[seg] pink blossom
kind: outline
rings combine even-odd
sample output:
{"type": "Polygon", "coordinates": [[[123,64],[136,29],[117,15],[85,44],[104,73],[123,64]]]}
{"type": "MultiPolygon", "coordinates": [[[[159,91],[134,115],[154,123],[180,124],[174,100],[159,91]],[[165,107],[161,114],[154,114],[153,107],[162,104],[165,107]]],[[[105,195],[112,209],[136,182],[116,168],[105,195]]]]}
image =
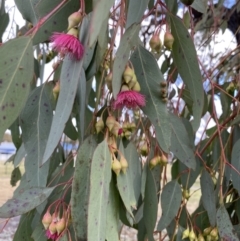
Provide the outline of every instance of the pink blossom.
{"type": "Polygon", "coordinates": [[[52,36],[50,37],[50,41],[53,42],[53,49],[54,49],[59,52],[63,52],[64,54],[68,53],[72,56],[73,56],[78,60],[80,60],[83,56],[84,52],[84,48],[78,38],[71,34],[69,34],[54,32],[52,36]]]}
{"type": "Polygon", "coordinates": [[[120,109],[124,107],[133,108],[145,106],[145,96],[135,91],[131,90],[126,90],[128,91],[122,91],[118,93],[117,98],[114,102],[113,105],[114,109],[120,109]]]}
{"type": "Polygon", "coordinates": [[[48,239],[50,239],[54,240],[54,241],[58,239],[59,235],[58,236],[57,232],[52,234],[48,228],[46,231],[46,235],[48,239]]]}

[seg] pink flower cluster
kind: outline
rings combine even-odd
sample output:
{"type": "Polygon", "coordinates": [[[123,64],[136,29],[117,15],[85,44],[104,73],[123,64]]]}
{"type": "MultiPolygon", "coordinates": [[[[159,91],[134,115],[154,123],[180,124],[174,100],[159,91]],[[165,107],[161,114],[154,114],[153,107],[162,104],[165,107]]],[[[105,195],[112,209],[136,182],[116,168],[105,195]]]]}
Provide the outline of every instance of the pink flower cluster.
{"type": "Polygon", "coordinates": [[[136,91],[130,90],[126,90],[128,91],[122,91],[118,93],[117,98],[114,102],[113,104],[113,108],[116,109],[120,109],[124,107],[131,108],[141,107],[145,106],[145,96],[141,94],[136,91]]]}
{"type": "Polygon", "coordinates": [[[78,38],[71,34],[69,34],[54,32],[50,39],[51,42],[53,42],[53,49],[61,53],[67,54],[67,53],[78,60],[80,60],[83,56],[84,52],[84,48],[78,38]]]}
{"type": "Polygon", "coordinates": [[[46,235],[48,239],[54,240],[54,241],[58,239],[60,235],[59,236],[57,232],[53,233],[52,234],[48,228],[46,231],[46,235]]]}

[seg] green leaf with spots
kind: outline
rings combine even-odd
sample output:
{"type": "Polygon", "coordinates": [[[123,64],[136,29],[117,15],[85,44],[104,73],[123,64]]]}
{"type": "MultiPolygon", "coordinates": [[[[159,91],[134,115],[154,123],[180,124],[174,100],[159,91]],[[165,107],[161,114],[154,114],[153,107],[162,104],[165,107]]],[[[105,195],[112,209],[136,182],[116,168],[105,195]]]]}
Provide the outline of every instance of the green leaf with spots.
{"type": "Polygon", "coordinates": [[[93,156],[91,165],[90,178],[90,190],[88,208],[88,214],[87,221],[88,225],[87,229],[88,241],[105,241],[106,233],[107,212],[107,208],[109,196],[109,192],[111,177],[111,155],[109,151],[108,145],[106,140],[105,140],[99,144],[95,150],[93,156]]]}
{"type": "Polygon", "coordinates": [[[143,213],[143,217],[145,225],[147,232],[148,240],[150,241],[154,241],[153,234],[157,218],[158,208],[157,188],[155,182],[153,175],[149,167],[147,169],[147,176],[145,190],[144,206],[143,213]]]}
{"type": "Polygon", "coordinates": [[[71,199],[71,213],[76,237],[78,240],[82,240],[87,239],[87,220],[88,212],[87,214],[88,204],[89,193],[90,177],[90,170],[93,154],[97,146],[97,144],[94,136],[91,135],[85,139],[80,148],[78,152],[76,161],[75,166],[75,170],[73,178],[72,190],[71,199]]]}
{"type": "Polygon", "coordinates": [[[235,170],[231,168],[232,180],[233,186],[240,194],[240,174],[239,176],[240,168],[240,138],[234,145],[232,150],[231,161],[232,166],[236,169],[235,170]]]}
{"type": "Polygon", "coordinates": [[[177,181],[175,180],[170,182],[165,185],[162,192],[161,199],[162,215],[159,221],[157,228],[158,231],[161,231],[168,226],[175,217],[180,207],[181,202],[182,198],[182,193],[181,188],[177,181]]]}
{"type": "Polygon", "coordinates": [[[153,55],[143,47],[139,45],[136,49],[131,58],[131,61],[134,67],[136,75],[141,87],[141,93],[145,95],[146,99],[146,106],[142,108],[143,112],[148,116],[155,128],[156,137],[161,147],[165,152],[169,152],[170,140],[170,135],[171,131],[169,123],[169,116],[166,104],[162,102],[160,96],[159,98],[160,92],[160,82],[165,81],[161,73],[158,65],[153,55]]]}
{"type": "Polygon", "coordinates": [[[60,87],[61,91],[60,91],[56,108],[51,127],[47,144],[48,148],[44,152],[42,163],[43,165],[50,157],[57,145],[61,137],[64,130],[66,124],[72,111],[73,104],[75,99],[78,83],[79,83],[82,69],[82,61],[76,61],[68,56],[69,57],[65,57],[60,78],[60,87]]]}
{"type": "Polygon", "coordinates": [[[191,145],[192,142],[189,139],[189,135],[186,130],[182,122],[178,117],[171,113],[169,113],[170,117],[170,123],[172,131],[171,132],[171,147],[170,149],[179,160],[188,167],[193,169],[194,171],[196,167],[196,162],[194,152],[191,145]]]}
{"type": "Polygon", "coordinates": [[[202,196],[202,200],[203,206],[207,212],[208,213],[208,217],[211,225],[213,228],[216,224],[216,199],[214,189],[214,184],[210,175],[206,170],[203,170],[200,180],[201,186],[202,196]]]}
{"type": "Polygon", "coordinates": [[[119,149],[124,156],[125,158],[128,162],[128,168],[125,174],[121,172],[117,177],[117,184],[119,191],[121,197],[126,208],[128,212],[133,216],[131,207],[132,208],[136,209],[138,200],[141,192],[141,164],[139,160],[139,155],[137,152],[135,145],[131,142],[127,143],[125,147],[123,146],[126,144],[121,141],[120,144],[119,149]]]}
{"type": "Polygon", "coordinates": [[[14,235],[13,241],[34,241],[32,237],[31,238],[32,231],[31,224],[34,217],[34,212],[30,212],[22,215],[18,225],[18,227],[14,235]]]}
{"type": "Polygon", "coordinates": [[[112,0],[99,0],[94,7],[93,11],[92,16],[90,27],[90,32],[89,45],[91,48],[96,41],[102,29],[103,21],[104,23],[107,17],[108,19],[109,15],[110,9],[114,3],[114,1],[112,0]]]}
{"type": "Polygon", "coordinates": [[[220,237],[224,240],[238,241],[239,240],[236,232],[234,229],[229,217],[229,215],[226,209],[222,204],[217,211],[217,213],[216,217],[218,230],[220,237]]]}
{"type": "Polygon", "coordinates": [[[27,155],[25,159],[25,168],[27,179],[30,185],[35,187],[39,186],[44,187],[46,186],[49,166],[49,162],[42,166],[42,161],[43,155],[46,149],[53,116],[53,109],[51,103],[52,85],[48,84],[45,84],[41,86],[34,89],[30,94],[27,102],[21,114],[20,119],[22,131],[23,131],[22,136],[25,151],[27,155]]]}
{"type": "Polygon", "coordinates": [[[9,199],[0,209],[0,218],[8,218],[15,217],[28,212],[29,211],[33,209],[45,201],[50,195],[54,189],[56,187],[51,187],[53,188],[35,188],[25,189],[20,192],[15,193],[15,194],[12,199],[9,199]]]}
{"type": "Polygon", "coordinates": [[[30,88],[30,83],[33,77],[33,62],[32,43],[31,38],[27,37],[22,37],[9,41],[0,47],[0,57],[1,55],[0,64],[0,125],[0,137],[2,137],[6,129],[13,123],[20,113],[27,99],[30,88]]]}
{"type": "Polygon", "coordinates": [[[120,90],[122,82],[122,75],[126,65],[129,59],[130,51],[132,48],[138,44],[139,38],[140,25],[138,24],[134,24],[128,28],[124,34],[122,38],[118,49],[115,56],[113,67],[113,83],[112,81],[113,89],[113,93],[115,100],[120,90]]]}
{"type": "Polygon", "coordinates": [[[177,17],[172,15],[168,15],[171,20],[171,31],[174,38],[173,51],[173,58],[174,62],[183,81],[187,86],[190,92],[193,102],[193,116],[194,118],[192,122],[194,133],[199,127],[201,118],[204,105],[204,96],[201,73],[199,67],[197,55],[195,47],[190,35],[188,31],[185,27],[181,20],[177,17]]]}

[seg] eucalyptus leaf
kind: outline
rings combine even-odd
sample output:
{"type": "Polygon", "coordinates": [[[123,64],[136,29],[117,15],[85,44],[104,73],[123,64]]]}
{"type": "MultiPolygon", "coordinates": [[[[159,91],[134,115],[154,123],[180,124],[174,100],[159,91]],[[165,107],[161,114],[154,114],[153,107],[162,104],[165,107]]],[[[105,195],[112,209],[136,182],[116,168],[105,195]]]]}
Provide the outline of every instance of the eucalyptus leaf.
{"type": "Polygon", "coordinates": [[[181,203],[182,195],[181,187],[180,186],[176,180],[172,181],[171,181],[165,185],[162,192],[161,199],[162,215],[158,223],[157,228],[158,231],[161,231],[168,226],[177,214],[178,211],[181,203]]]}
{"type": "Polygon", "coordinates": [[[91,165],[90,178],[89,200],[88,207],[88,214],[87,221],[88,225],[87,229],[88,241],[93,241],[97,240],[101,241],[105,241],[106,234],[107,210],[107,205],[109,196],[109,192],[111,176],[111,158],[110,154],[106,140],[105,140],[99,144],[95,150],[93,156],[91,165]]]}
{"type": "Polygon", "coordinates": [[[204,96],[201,73],[199,67],[198,60],[195,47],[190,35],[188,31],[185,27],[181,20],[177,16],[169,15],[171,22],[171,32],[174,38],[173,51],[173,59],[177,67],[178,71],[184,82],[187,86],[190,91],[193,102],[193,116],[194,118],[192,122],[194,133],[199,127],[203,109],[204,103],[204,96]]]}
{"type": "Polygon", "coordinates": [[[136,75],[141,87],[143,93],[146,97],[146,102],[147,102],[146,106],[142,108],[144,113],[148,116],[155,128],[156,137],[161,147],[165,152],[169,153],[170,139],[170,131],[171,133],[169,122],[169,117],[166,105],[167,104],[163,103],[159,96],[160,92],[160,83],[164,81],[164,79],[160,71],[157,63],[153,55],[143,47],[139,45],[134,52],[131,58],[131,61],[134,67],[136,75]]]}
{"type": "Polygon", "coordinates": [[[231,168],[231,173],[233,186],[240,194],[240,174],[239,176],[240,168],[240,138],[234,145],[232,149],[231,162],[232,166],[236,169],[235,170],[231,168]]]}
{"type": "Polygon", "coordinates": [[[20,37],[14,40],[10,40],[2,46],[0,48],[0,57],[1,55],[0,64],[0,106],[1,110],[0,115],[0,137],[2,137],[6,129],[13,123],[20,113],[26,102],[30,88],[30,83],[32,79],[33,75],[33,60],[32,45],[32,41],[30,37],[20,37]]]}

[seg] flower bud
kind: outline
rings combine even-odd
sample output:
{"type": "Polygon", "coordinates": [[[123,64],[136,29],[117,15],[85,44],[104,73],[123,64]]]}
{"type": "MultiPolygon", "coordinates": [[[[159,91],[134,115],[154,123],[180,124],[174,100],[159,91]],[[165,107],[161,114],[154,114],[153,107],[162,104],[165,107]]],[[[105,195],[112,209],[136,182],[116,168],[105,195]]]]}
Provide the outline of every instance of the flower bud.
{"type": "Polygon", "coordinates": [[[111,131],[116,121],[115,117],[113,116],[108,116],[106,120],[106,126],[108,127],[109,131],[111,131]]]}
{"type": "Polygon", "coordinates": [[[160,35],[154,34],[150,40],[149,44],[152,50],[156,51],[158,53],[160,52],[162,45],[162,43],[159,36],[160,35]]]}
{"type": "Polygon", "coordinates": [[[170,32],[166,32],[164,36],[164,45],[168,50],[172,50],[173,42],[174,42],[174,38],[170,32]]]}
{"type": "Polygon", "coordinates": [[[126,172],[128,167],[128,163],[124,156],[121,155],[120,161],[121,167],[121,169],[125,175],[126,172]]]}
{"type": "Polygon", "coordinates": [[[59,95],[60,89],[60,83],[61,82],[57,81],[52,91],[53,95],[55,100],[57,100],[59,95]]]}
{"type": "Polygon", "coordinates": [[[184,189],[183,189],[182,193],[183,199],[184,197],[187,201],[188,200],[190,196],[189,191],[190,190],[184,189]]]}
{"type": "Polygon", "coordinates": [[[112,90],[112,82],[113,76],[111,71],[105,78],[105,81],[109,90],[112,90]]]}
{"type": "Polygon", "coordinates": [[[130,123],[128,121],[124,121],[122,127],[123,131],[126,132],[130,127],[130,123]]]}
{"type": "Polygon", "coordinates": [[[82,18],[82,13],[80,12],[75,12],[71,14],[68,18],[68,30],[76,26],[81,22],[82,18]]]}
{"type": "Polygon", "coordinates": [[[205,241],[205,240],[202,234],[199,233],[197,241],[205,241]]]}
{"type": "Polygon", "coordinates": [[[132,78],[132,79],[128,84],[129,89],[132,89],[137,82],[137,78],[135,74],[134,74],[132,78]]]}
{"type": "Polygon", "coordinates": [[[147,143],[145,142],[144,144],[140,146],[140,154],[143,156],[147,156],[149,152],[149,149],[147,143]]]}
{"type": "Polygon", "coordinates": [[[115,121],[114,125],[111,131],[112,134],[116,137],[118,137],[119,133],[119,129],[121,128],[120,124],[116,121],[115,121]]]}
{"type": "Polygon", "coordinates": [[[78,30],[74,28],[71,28],[67,33],[67,34],[72,35],[77,38],[78,38],[78,30]]]}
{"type": "Polygon", "coordinates": [[[205,236],[209,235],[212,229],[212,227],[207,227],[209,228],[205,228],[203,231],[203,235],[205,236]]]}
{"type": "Polygon", "coordinates": [[[141,88],[139,82],[136,82],[132,89],[133,90],[139,92],[140,92],[141,88]]]}
{"type": "Polygon", "coordinates": [[[57,231],[56,226],[56,222],[54,221],[52,221],[49,227],[49,230],[51,234],[55,234],[57,231]]]}
{"type": "Polygon", "coordinates": [[[217,236],[218,238],[218,231],[216,227],[212,229],[210,233],[211,236],[214,240],[217,236]]]}
{"type": "Polygon", "coordinates": [[[196,237],[196,236],[193,230],[191,230],[189,234],[189,240],[191,241],[195,241],[196,237]]]}
{"type": "Polygon", "coordinates": [[[156,156],[152,158],[149,163],[150,169],[152,169],[156,166],[157,166],[158,163],[159,165],[159,156],[156,156]]]}
{"type": "Polygon", "coordinates": [[[185,229],[182,235],[182,239],[188,238],[189,236],[189,232],[190,234],[189,229],[188,227],[186,230],[185,229]]]}
{"type": "Polygon", "coordinates": [[[134,73],[134,71],[127,65],[124,72],[123,73],[123,78],[126,84],[127,82],[127,84],[132,80],[134,73]]]}
{"type": "Polygon", "coordinates": [[[168,163],[168,159],[163,153],[160,159],[160,161],[159,161],[162,166],[166,166],[168,163]]]}
{"type": "Polygon", "coordinates": [[[114,155],[112,163],[112,169],[116,174],[118,176],[120,172],[122,167],[121,166],[120,162],[116,159],[115,155],[114,155]]]}
{"type": "Polygon", "coordinates": [[[62,217],[56,224],[56,228],[58,235],[64,230],[66,226],[66,222],[64,218],[62,217]]]}
{"type": "Polygon", "coordinates": [[[206,241],[212,241],[213,240],[210,234],[206,236],[206,241]]]}
{"type": "Polygon", "coordinates": [[[95,126],[97,134],[102,131],[104,127],[104,123],[101,117],[96,123],[95,126]]]}
{"type": "Polygon", "coordinates": [[[52,217],[50,213],[49,212],[48,210],[44,215],[42,221],[42,223],[45,229],[47,230],[52,221],[52,217]]]}
{"type": "Polygon", "coordinates": [[[124,132],[124,135],[126,139],[129,139],[130,138],[132,133],[131,132],[127,130],[127,131],[124,132]]]}
{"type": "Polygon", "coordinates": [[[129,130],[131,131],[135,131],[136,127],[136,124],[134,122],[130,122],[132,123],[129,123],[129,130]]]}

